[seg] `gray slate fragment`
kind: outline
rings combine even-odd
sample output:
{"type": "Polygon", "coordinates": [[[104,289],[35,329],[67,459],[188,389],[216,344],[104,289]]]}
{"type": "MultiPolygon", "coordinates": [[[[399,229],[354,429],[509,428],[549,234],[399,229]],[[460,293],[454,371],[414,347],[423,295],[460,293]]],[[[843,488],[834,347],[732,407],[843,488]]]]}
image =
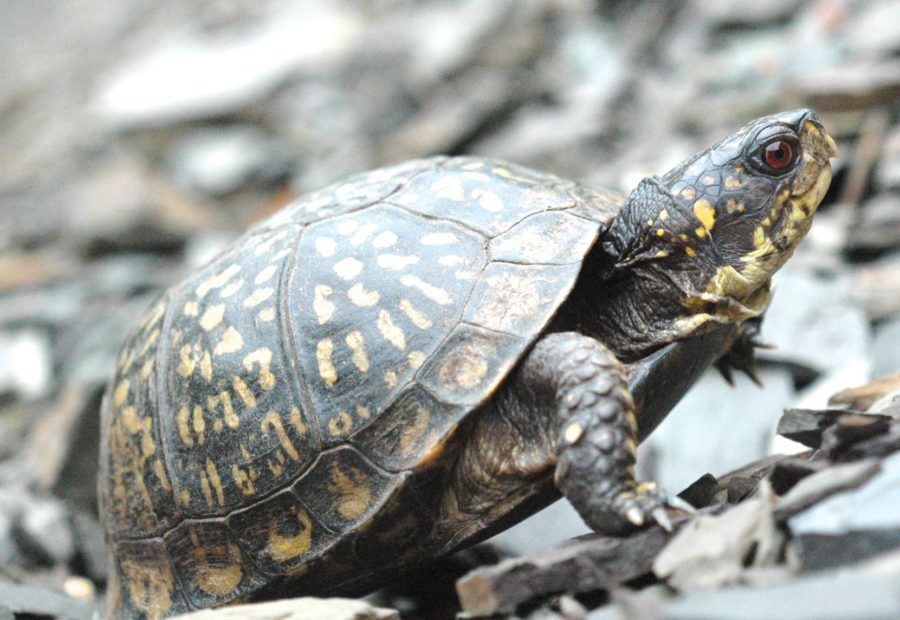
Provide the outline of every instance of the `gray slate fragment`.
{"type": "Polygon", "coordinates": [[[43,588],[18,584],[6,581],[0,581],[0,613],[4,609],[11,611],[18,617],[50,617],[62,620],[92,620],[95,610],[93,605],[67,596],[57,592],[43,588]]]}
{"type": "Polygon", "coordinates": [[[778,500],[775,506],[775,512],[777,520],[784,520],[818,503],[824,499],[836,493],[857,487],[871,478],[880,471],[879,461],[872,459],[851,463],[838,464],[811,475],[801,480],[785,495],[778,500]]]}
{"type": "Polygon", "coordinates": [[[172,620],[400,620],[399,612],[391,609],[375,607],[364,601],[355,599],[302,597],[262,603],[239,605],[199,611],[173,617],[172,620]]]}
{"type": "Polygon", "coordinates": [[[720,586],[736,582],[744,569],[747,556],[753,551],[753,566],[766,566],[775,562],[782,546],[782,534],[776,529],[773,514],[773,496],[767,481],[763,481],[756,496],[733,507],[719,515],[697,517],[684,527],[657,557],[653,564],[653,573],[681,592],[720,586]]]}
{"type": "Polygon", "coordinates": [[[883,553],[900,545],[900,452],[881,461],[881,471],[862,486],[842,493],[836,494],[788,520],[788,525],[793,535],[792,544],[796,550],[803,570],[815,570],[843,565],[883,553]]]}

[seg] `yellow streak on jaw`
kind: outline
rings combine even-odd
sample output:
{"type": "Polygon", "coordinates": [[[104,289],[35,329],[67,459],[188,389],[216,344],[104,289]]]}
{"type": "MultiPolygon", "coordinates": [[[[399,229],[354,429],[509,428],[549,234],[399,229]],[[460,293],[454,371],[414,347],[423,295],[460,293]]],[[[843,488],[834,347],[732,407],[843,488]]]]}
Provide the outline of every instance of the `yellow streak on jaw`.
{"type": "Polygon", "coordinates": [[[709,201],[705,199],[699,199],[693,205],[693,213],[706,229],[711,230],[715,223],[715,209],[709,201]]]}

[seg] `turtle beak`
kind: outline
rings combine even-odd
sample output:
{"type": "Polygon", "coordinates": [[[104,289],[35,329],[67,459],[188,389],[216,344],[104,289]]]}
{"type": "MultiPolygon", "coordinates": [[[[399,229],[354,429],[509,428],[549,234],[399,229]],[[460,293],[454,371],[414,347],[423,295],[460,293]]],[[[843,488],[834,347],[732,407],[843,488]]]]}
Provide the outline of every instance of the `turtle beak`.
{"type": "Polygon", "coordinates": [[[837,150],[835,142],[827,132],[813,111],[807,110],[800,122],[797,130],[803,150],[803,161],[802,166],[796,177],[791,190],[792,196],[801,196],[808,193],[817,185],[827,185],[831,177],[830,159],[836,156],[837,150]]]}

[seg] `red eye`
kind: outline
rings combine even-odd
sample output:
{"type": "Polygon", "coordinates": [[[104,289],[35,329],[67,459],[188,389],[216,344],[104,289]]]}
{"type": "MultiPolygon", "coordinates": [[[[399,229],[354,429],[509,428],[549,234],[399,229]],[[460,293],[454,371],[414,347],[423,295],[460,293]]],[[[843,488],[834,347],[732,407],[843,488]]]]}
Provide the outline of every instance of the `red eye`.
{"type": "Polygon", "coordinates": [[[771,143],[765,147],[765,161],[768,166],[775,170],[782,170],[788,167],[793,162],[793,150],[790,143],[784,140],[780,140],[771,143]]]}

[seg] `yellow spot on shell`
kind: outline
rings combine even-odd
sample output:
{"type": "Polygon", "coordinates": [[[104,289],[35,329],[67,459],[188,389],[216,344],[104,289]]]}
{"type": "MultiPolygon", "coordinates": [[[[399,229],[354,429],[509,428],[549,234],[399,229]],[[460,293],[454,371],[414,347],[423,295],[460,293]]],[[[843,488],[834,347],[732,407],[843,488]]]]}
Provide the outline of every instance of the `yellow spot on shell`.
{"type": "Polygon", "coordinates": [[[350,468],[349,475],[343,472],[338,465],[333,464],[331,480],[328,485],[328,489],[335,497],[332,507],[346,520],[351,521],[360,517],[365,513],[372,499],[371,492],[365,485],[359,483],[364,479],[364,475],[354,468],[350,468]]]}
{"type": "Polygon", "coordinates": [[[199,304],[195,301],[189,301],[184,304],[183,314],[186,316],[197,316],[199,312],[199,304]]]}
{"type": "Polygon", "coordinates": [[[390,231],[384,231],[377,235],[371,244],[376,248],[383,249],[393,246],[397,242],[398,238],[396,234],[390,231]]]}
{"type": "Polygon", "coordinates": [[[665,234],[665,230],[661,228],[659,229],[657,229],[655,234],[659,237],[663,237],[665,234]]]}
{"type": "Polygon", "coordinates": [[[669,217],[669,213],[666,209],[662,209],[659,214],[658,217],[660,221],[667,221],[669,217]]]}
{"type": "Polygon", "coordinates": [[[405,286],[419,290],[424,296],[441,305],[448,305],[452,303],[452,299],[447,291],[443,289],[423,281],[417,276],[408,273],[401,278],[401,283],[405,286]]]}
{"type": "Polygon", "coordinates": [[[688,187],[681,190],[680,195],[686,199],[691,200],[696,196],[696,191],[692,188],[688,187]]]}
{"type": "Polygon", "coordinates": [[[353,257],[347,257],[336,263],[333,267],[333,271],[343,280],[351,280],[361,273],[364,264],[359,260],[353,257]]]}
{"type": "MultiPolygon", "coordinates": [[[[291,441],[290,438],[285,430],[279,413],[275,411],[269,411],[261,423],[261,431],[265,434],[272,430],[274,430],[281,446],[289,457],[295,461],[299,461],[300,456],[296,448],[291,441]]],[[[292,413],[295,411],[299,417],[299,410],[295,408],[292,413]]]]}
{"type": "Polygon", "coordinates": [[[418,442],[428,429],[428,426],[431,419],[431,412],[423,407],[418,407],[416,411],[416,416],[412,423],[405,426],[401,435],[399,446],[402,455],[409,456],[415,452],[418,442]]]}
{"type": "Polygon", "coordinates": [[[284,536],[278,532],[275,521],[270,522],[268,537],[267,552],[272,559],[277,562],[283,562],[291,560],[304,554],[311,548],[312,532],[312,520],[304,510],[297,510],[296,518],[300,525],[300,532],[294,535],[284,536]]]}
{"type": "Polygon", "coordinates": [[[664,250],[659,250],[655,255],[656,258],[665,258],[669,256],[669,252],[664,250]]]}
{"type": "Polygon", "coordinates": [[[740,180],[736,178],[729,177],[725,179],[724,184],[726,188],[737,189],[742,187],[742,184],[740,180]]]}
{"type": "Polygon", "coordinates": [[[407,299],[402,299],[399,303],[399,307],[402,311],[417,328],[424,330],[430,329],[433,325],[432,320],[425,314],[415,309],[411,302],[407,299]]]}
{"type": "Polygon", "coordinates": [[[243,380],[239,377],[234,377],[233,384],[235,390],[242,401],[247,408],[255,408],[257,404],[256,397],[243,380]]]}
{"type": "Polygon", "coordinates": [[[334,437],[342,436],[349,432],[352,427],[352,418],[349,413],[345,411],[341,411],[328,420],[328,429],[330,434],[334,437]]]}
{"type": "Polygon", "coordinates": [[[190,412],[189,407],[185,405],[180,407],[176,415],[176,419],[179,435],[179,437],[184,445],[189,448],[194,446],[194,441],[190,431],[189,422],[190,412]]]}
{"type": "Polygon", "coordinates": [[[370,415],[370,412],[368,408],[360,405],[356,407],[356,412],[358,416],[362,419],[368,419],[370,415]]]}
{"type": "Polygon", "coordinates": [[[329,237],[320,237],[316,239],[314,243],[316,251],[320,256],[327,257],[333,256],[337,250],[337,245],[335,241],[329,237]]]}
{"type": "Polygon", "coordinates": [[[246,355],[242,362],[245,369],[252,371],[254,365],[259,364],[259,383],[261,388],[268,391],[273,389],[276,382],[276,378],[274,374],[270,372],[270,368],[272,359],[272,351],[267,348],[260,348],[246,355]]]}
{"type": "Polygon", "coordinates": [[[410,255],[386,254],[382,254],[377,257],[376,261],[379,266],[386,269],[396,270],[398,271],[415,264],[420,260],[418,256],[410,255]]]}
{"type": "Polygon", "coordinates": [[[227,285],[220,293],[220,298],[226,298],[230,297],[243,287],[244,281],[242,278],[227,285]]]}
{"type": "Polygon", "coordinates": [[[408,362],[411,369],[417,369],[421,367],[426,359],[426,355],[421,351],[411,351],[408,356],[408,362]]]}
{"type": "Polygon", "coordinates": [[[208,351],[204,351],[204,353],[201,359],[200,364],[201,373],[204,379],[208,382],[212,380],[212,370],[211,359],[210,355],[208,351]]]}
{"type": "Polygon", "coordinates": [[[368,371],[369,367],[369,362],[364,345],[364,340],[360,331],[353,331],[347,334],[345,340],[352,353],[351,361],[358,370],[362,372],[368,371]]]}
{"type": "Polygon", "coordinates": [[[479,189],[473,192],[473,195],[478,202],[479,206],[490,212],[498,212],[502,210],[504,206],[503,200],[496,193],[485,190],[479,189]]]}
{"type": "Polygon", "coordinates": [[[172,488],[164,467],[163,463],[157,458],[154,463],[154,473],[162,486],[167,491],[171,492],[172,488]]]}
{"type": "Polygon", "coordinates": [[[127,400],[130,389],[130,382],[128,379],[124,379],[117,384],[113,394],[113,402],[116,407],[121,407],[127,400]]]}
{"type": "Polygon", "coordinates": [[[326,298],[331,295],[333,291],[331,287],[327,285],[317,285],[314,289],[313,309],[319,324],[324,324],[329,321],[333,314],[335,307],[333,303],[326,298]]]}
{"type": "Polygon", "coordinates": [[[693,213],[697,218],[708,230],[712,230],[715,223],[715,209],[707,199],[699,199],[693,205],[693,213]]]}
{"type": "Polygon", "coordinates": [[[307,431],[307,427],[303,419],[299,408],[295,407],[291,409],[289,416],[289,422],[295,429],[300,435],[305,435],[307,431]]]}
{"type": "Polygon", "coordinates": [[[331,340],[326,338],[321,340],[317,343],[317,348],[316,355],[320,376],[326,386],[331,387],[337,382],[338,378],[336,370],[332,360],[333,348],[333,344],[331,340]]]}
{"type": "Polygon", "coordinates": [[[234,545],[229,544],[228,548],[231,555],[232,563],[223,566],[211,564],[205,561],[200,564],[197,571],[197,584],[200,589],[209,594],[219,597],[224,597],[232,593],[241,582],[243,578],[243,573],[239,559],[239,549],[234,545]]]}
{"type": "Polygon", "coordinates": [[[347,294],[352,303],[361,307],[371,307],[378,303],[380,299],[380,294],[376,291],[370,291],[366,290],[362,283],[358,282],[348,290],[347,294]]]}
{"type": "MultiPolygon", "coordinates": [[[[230,428],[235,429],[239,427],[240,421],[235,412],[230,392],[226,390],[221,392],[216,396],[208,396],[207,403],[210,412],[214,412],[221,403],[223,412],[223,418],[225,422],[230,428]]],[[[252,403],[247,406],[255,406],[255,398],[249,391],[243,381],[239,383],[249,394],[252,403]]],[[[214,425],[216,431],[221,432],[222,428],[221,421],[216,418],[214,425]]]]}
{"type": "Polygon", "coordinates": [[[243,301],[243,306],[247,308],[254,308],[268,299],[272,296],[275,288],[269,287],[254,290],[252,294],[243,301]]]}
{"type": "Polygon", "coordinates": [[[223,334],[221,339],[217,344],[214,350],[214,355],[221,355],[231,353],[240,350],[243,346],[243,341],[241,335],[233,326],[229,326],[223,334]]]}
{"type": "Polygon", "coordinates": [[[201,327],[206,331],[210,331],[220,324],[224,316],[225,306],[224,304],[218,304],[210,307],[205,311],[199,322],[201,327]]]}
{"type": "Polygon", "coordinates": [[[269,322],[274,320],[276,314],[274,308],[264,308],[258,312],[257,317],[260,321],[265,322],[269,322]]]}
{"type": "Polygon", "coordinates": [[[153,370],[154,364],[154,359],[148,359],[142,366],[140,372],[140,377],[144,380],[148,379],[153,370]]]}
{"type": "Polygon", "coordinates": [[[355,232],[350,239],[351,245],[356,246],[363,244],[374,231],[377,227],[372,223],[366,223],[355,232]]]}
{"type": "Polygon", "coordinates": [[[437,232],[435,233],[429,233],[423,236],[420,241],[424,245],[430,246],[441,245],[446,245],[455,243],[459,241],[459,239],[455,234],[447,232],[437,232]]]}
{"type": "Polygon", "coordinates": [[[212,487],[216,494],[216,499],[221,506],[224,502],[224,494],[222,484],[215,465],[213,461],[209,458],[207,458],[205,464],[205,469],[212,487]]]}
{"type": "Polygon", "coordinates": [[[405,335],[401,328],[393,323],[390,313],[383,308],[379,313],[377,324],[379,330],[383,337],[399,350],[405,349],[405,335]]]}
{"type": "Polygon", "coordinates": [[[202,408],[196,405],[192,409],[192,427],[197,438],[197,442],[201,445],[203,445],[205,440],[205,422],[202,408]]]}
{"type": "Polygon", "coordinates": [[[196,294],[199,298],[203,298],[210,290],[225,286],[230,280],[230,279],[240,271],[240,267],[236,264],[232,264],[221,272],[211,277],[202,283],[196,290],[196,294]]]}
{"type": "Polygon", "coordinates": [[[387,371],[384,375],[384,380],[389,389],[392,389],[396,387],[398,382],[398,377],[396,371],[387,371]]]}
{"type": "Polygon", "coordinates": [[[192,356],[192,349],[190,345],[183,345],[179,351],[179,363],[175,371],[182,377],[188,377],[193,374],[196,363],[192,356]]]}
{"type": "Polygon", "coordinates": [[[254,279],[254,284],[258,286],[263,284],[273,277],[277,270],[277,265],[269,265],[258,273],[254,279]]]}
{"type": "Polygon", "coordinates": [[[253,479],[252,474],[235,464],[231,468],[232,477],[236,485],[244,496],[251,496],[255,495],[256,491],[253,479]]]}

